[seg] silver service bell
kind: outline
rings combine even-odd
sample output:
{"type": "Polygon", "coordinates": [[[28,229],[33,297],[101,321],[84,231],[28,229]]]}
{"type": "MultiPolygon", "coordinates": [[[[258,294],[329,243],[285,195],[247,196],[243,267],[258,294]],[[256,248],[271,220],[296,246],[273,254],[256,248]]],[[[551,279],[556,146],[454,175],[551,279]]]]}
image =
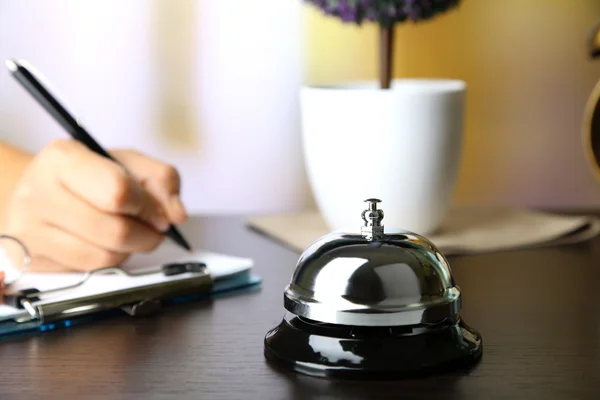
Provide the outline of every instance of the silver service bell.
{"type": "Polygon", "coordinates": [[[359,233],[332,232],[319,238],[301,254],[290,282],[284,290],[284,307],[287,311],[281,323],[265,335],[265,357],[276,365],[311,375],[353,378],[357,377],[384,378],[397,377],[417,372],[427,372],[449,367],[470,364],[479,359],[482,349],[481,335],[465,324],[460,315],[461,303],[461,291],[454,281],[448,261],[431,241],[415,233],[403,230],[385,231],[383,223],[384,213],[378,206],[379,199],[366,199],[368,206],[361,214],[363,224],[359,233]]]}

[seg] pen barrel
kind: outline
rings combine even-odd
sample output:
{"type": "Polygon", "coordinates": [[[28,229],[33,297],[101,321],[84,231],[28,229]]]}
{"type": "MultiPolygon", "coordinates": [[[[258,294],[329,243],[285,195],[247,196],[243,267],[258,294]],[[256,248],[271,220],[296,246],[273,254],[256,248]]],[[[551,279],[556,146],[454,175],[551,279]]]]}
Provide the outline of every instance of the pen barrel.
{"type": "Polygon", "coordinates": [[[190,278],[171,280],[139,287],[123,289],[80,297],[39,304],[35,306],[42,324],[78,317],[134,305],[148,301],[162,301],[183,296],[207,294],[212,290],[213,280],[210,274],[202,273],[190,278]]]}

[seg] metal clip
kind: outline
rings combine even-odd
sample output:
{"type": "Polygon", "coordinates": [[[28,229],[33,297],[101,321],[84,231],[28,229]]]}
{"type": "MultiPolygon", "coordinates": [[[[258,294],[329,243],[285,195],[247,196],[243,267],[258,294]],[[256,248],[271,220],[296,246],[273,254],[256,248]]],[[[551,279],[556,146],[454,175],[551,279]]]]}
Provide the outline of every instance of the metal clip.
{"type": "Polygon", "coordinates": [[[94,270],[85,274],[80,281],[74,284],[50,290],[40,291],[33,289],[29,289],[14,293],[5,294],[5,303],[27,311],[18,316],[17,322],[37,320],[44,323],[107,310],[120,308],[131,316],[148,315],[160,309],[161,300],[175,297],[207,292],[211,290],[213,283],[213,279],[204,263],[190,262],[188,263],[174,263],[165,265],[160,271],[149,271],[137,273],[132,273],[117,267],[110,267],[94,270]],[[155,274],[165,275],[165,280],[158,282],[73,298],[44,302],[44,296],[70,290],[83,285],[93,276],[107,273],[115,273],[131,277],[145,276],[155,274]],[[177,275],[188,272],[193,276],[180,279],[169,277],[177,275]]]}
{"type": "Polygon", "coordinates": [[[121,307],[121,309],[131,316],[148,316],[157,312],[161,307],[161,303],[156,300],[144,300],[138,303],[121,307]]]}

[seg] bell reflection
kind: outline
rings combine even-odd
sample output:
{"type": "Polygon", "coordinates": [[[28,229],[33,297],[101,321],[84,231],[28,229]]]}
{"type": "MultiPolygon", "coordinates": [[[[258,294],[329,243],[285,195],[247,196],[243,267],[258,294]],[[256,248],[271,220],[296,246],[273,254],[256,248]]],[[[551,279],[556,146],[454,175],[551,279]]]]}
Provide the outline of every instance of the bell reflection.
{"type": "Polygon", "coordinates": [[[329,362],[334,363],[347,362],[355,365],[359,365],[363,362],[364,358],[344,348],[341,342],[338,341],[333,338],[311,335],[308,342],[314,353],[328,360],[329,362]]]}
{"type": "Polygon", "coordinates": [[[351,257],[353,258],[335,259],[330,262],[327,270],[320,274],[313,284],[313,295],[316,300],[320,301],[335,302],[337,306],[344,307],[346,302],[351,303],[346,305],[352,305],[352,300],[348,301],[349,299],[337,296],[338,293],[344,293],[346,285],[345,282],[352,281],[352,277],[360,270],[361,266],[365,264],[367,260],[363,258],[351,257]]]}

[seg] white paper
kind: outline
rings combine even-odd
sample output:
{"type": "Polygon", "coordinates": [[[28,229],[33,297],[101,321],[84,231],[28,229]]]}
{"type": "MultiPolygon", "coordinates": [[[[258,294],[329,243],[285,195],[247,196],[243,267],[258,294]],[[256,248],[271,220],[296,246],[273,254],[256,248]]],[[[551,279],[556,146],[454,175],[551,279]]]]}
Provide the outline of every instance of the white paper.
{"type": "MultiPolygon", "coordinates": [[[[165,244],[152,253],[135,254],[121,267],[129,272],[158,271],[163,264],[174,262],[196,261],[205,263],[212,276],[216,280],[253,268],[253,259],[239,257],[195,249],[192,255],[169,244],[165,244]]],[[[76,296],[97,294],[109,290],[117,290],[142,284],[146,284],[160,281],[163,277],[159,274],[153,274],[145,276],[131,277],[112,273],[110,274],[94,275],[83,285],[75,289],[70,289],[68,293],[52,295],[53,300],[76,296]]],[[[35,288],[41,291],[63,287],[75,284],[84,277],[84,273],[26,273],[20,279],[10,286],[10,291],[31,288],[35,288]]],[[[15,273],[14,269],[0,247],[0,269],[11,275],[15,273]]],[[[17,309],[5,305],[0,305],[0,318],[17,313],[17,309]]],[[[192,273],[185,273],[169,278],[173,279],[181,279],[189,277],[192,273]]]]}

